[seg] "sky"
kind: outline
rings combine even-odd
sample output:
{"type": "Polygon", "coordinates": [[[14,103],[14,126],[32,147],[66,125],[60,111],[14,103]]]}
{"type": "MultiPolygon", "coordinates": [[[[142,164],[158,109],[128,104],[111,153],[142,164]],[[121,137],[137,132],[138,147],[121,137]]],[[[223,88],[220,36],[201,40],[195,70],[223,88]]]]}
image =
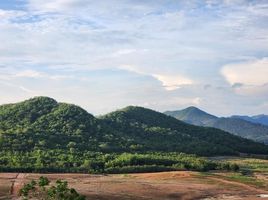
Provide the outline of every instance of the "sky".
{"type": "Polygon", "coordinates": [[[245,115],[268,114],[268,0],[132,0],[0,0],[0,104],[18,102],[36,96],[49,96],[61,102],[73,103],[82,107],[91,113],[97,115],[106,113],[130,105],[137,105],[161,111],[182,109],[191,106],[195,106],[215,115],[222,116],[237,114],[245,115]]]}

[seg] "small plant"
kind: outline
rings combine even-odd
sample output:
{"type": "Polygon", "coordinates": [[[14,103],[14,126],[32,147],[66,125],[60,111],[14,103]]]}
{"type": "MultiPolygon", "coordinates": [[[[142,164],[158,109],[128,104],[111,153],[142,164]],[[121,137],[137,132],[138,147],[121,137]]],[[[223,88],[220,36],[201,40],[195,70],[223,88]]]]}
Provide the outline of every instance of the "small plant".
{"type": "Polygon", "coordinates": [[[50,183],[51,183],[48,179],[48,178],[42,176],[39,178],[38,185],[37,182],[33,180],[29,183],[25,184],[20,190],[19,195],[25,200],[37,199],[42,200],[85,200],[85,197],[81,195],[73,188],[69,188],[68,185],[67,181],[57,180],[55,184],[51,185],[50,183]]]}

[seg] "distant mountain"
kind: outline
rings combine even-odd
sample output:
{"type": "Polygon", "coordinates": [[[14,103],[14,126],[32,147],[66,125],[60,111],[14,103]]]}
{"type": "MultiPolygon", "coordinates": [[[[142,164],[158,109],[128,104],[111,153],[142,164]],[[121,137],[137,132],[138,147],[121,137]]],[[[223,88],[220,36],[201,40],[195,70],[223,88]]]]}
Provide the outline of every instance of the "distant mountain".
{"type": "Polygon", "coordinates": [[[166,111],[165,114],[172,116],[187,123],[192,124],[199,126],[207,126],[205,125],[212,123],[215,119],[216,121],[217,117],[209,114],[203,111],[198,108],[192,106],[182,110],[178,111],[166,111]]]}
{"type": "Polygon", "coordinates": [[[175,118],[194,125],[198,125],[217,128],[239,136],[268,144],[268,126],[263,125],[261,124],[257,124],[239,117],[220,118],[213,115],[207,113],[195,107],[190,107],[185,109],[177,111],[168,111],[164,113],[168,115],[175,117],[175,118]]]}
{"type": "Polygon", "coordinates": [[[193,126],[161,113],[141,107],[130,106],[125,108],[108,114],[101,117],[102,120],[108,125],[112,127],[122,134],[122,137],[127,137],[134,142],[136,142],[137,147],[145,150],[154,151],[170,151],[190,153],[194,153],[199,155],[212,154],[227,154],[232,151],[236,152],[247,151],[250,149],[255,151],[254,147],[257,143],[254,145],[249,142],[251,140],[244,140],[241,138],[220,130],[212,128],[206,128],[198,126],[193,126]]]}
{"type": "Polygon", "coordinates": [[[251,122],[264,125],[268,126],[268,115],[263,115],[247,116],[243,116],[235,115],[231,117],[233,118],[237,118],[245,120],[251,122]]]}

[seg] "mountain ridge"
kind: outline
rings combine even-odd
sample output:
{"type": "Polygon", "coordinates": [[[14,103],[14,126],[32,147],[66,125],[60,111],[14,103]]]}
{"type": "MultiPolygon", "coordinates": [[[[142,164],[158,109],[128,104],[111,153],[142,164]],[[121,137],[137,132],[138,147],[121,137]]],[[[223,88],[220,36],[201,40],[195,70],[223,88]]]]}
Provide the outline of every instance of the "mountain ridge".
{"type": "Polygon", "coordinates": [[[189,115],[186,111],[190,110],[192,111],[194,107],[188,107],[190,108],[182,109],[182,110],[163,112],[166,114],[175,117],[176,119],[184,121],[184,122],[196,125],[207,127],[212,127],[220,129],[242,137],[254,140],[258,142],[262,142],[268,144],[268,126],[261,124],[254,123],[248,120],[244,120],[243,118],[239,117],[218,117],[205,112],[197,108],[194,110],[199,112],[198,113],[194,112],[191,112],[189,115]]]}
{"type": "Polygon", "coordinates": [[[165,114],[178,117],[176,118],[185,122],[199,126],[202,126],[208,122],[217,118],[216,116],[210,114],[205,112],[198,108],[193,106],[189,107],[179,111],[168,111],[164,112],[165,114]]]}
{"type": "Polygon", "coordinates": [[[235,154],[239,152],[248,153],[253,153],[268,152],[268,147],[232,135],[226,132],[211,128],[205,128],[191,125],[159,112],[146,108],[134,106],[129,106],[102,116],[97,118],[90,114],[85,110],[73,104],[59,103],[54,99],[46,97],[37,97],[11,105],[0,107],[0,126],[1,138],[0,146],[7,150],[21,149],[25,149],[33,150],[37,148],[50,149],[67,149],[71,142],[76,144],[71,145],[80,150],[111,151],[173,151],[198,154],[200,155],[235,154]],[[246,149],[249,146],[257,146],[251,150],[246,149]]]}
{"type": "Polygon", "coordinates": [[[261,115],[248,116],[234,115],[230,117],[234,118],[238,118],[254,123],[261,124],[267,126],[268,126],[268,115],[260,114],[261,115]]]}

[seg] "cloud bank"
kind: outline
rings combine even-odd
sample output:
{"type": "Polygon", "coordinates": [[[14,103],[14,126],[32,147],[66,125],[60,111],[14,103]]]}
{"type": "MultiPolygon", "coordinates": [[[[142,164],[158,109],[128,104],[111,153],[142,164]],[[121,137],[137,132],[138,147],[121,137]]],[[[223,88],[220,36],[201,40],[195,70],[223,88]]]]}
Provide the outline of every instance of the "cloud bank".
{"type": "Polygon", "coordinates": [[[0,2],[0,38],[1,42],[0,51],[0,103],[14,102],[37,95],[45,95],[54,97],[60,100],[76,103],[95,113],[100,113],[130,104],[139,105],[146,105],[157,110],[178,109],[191,105],[198,105],[202,108],[219,115],[226,115],[235,113],[248,114],[256,114],[267,110],[267,79],[268,35],[268,5],[266,1],[248,1],[244,0],[234,1],[157,1],[134,1],[126,0],[122,1],[110,0],[99,1],[85,0],[24,0],[0,2]]]}

